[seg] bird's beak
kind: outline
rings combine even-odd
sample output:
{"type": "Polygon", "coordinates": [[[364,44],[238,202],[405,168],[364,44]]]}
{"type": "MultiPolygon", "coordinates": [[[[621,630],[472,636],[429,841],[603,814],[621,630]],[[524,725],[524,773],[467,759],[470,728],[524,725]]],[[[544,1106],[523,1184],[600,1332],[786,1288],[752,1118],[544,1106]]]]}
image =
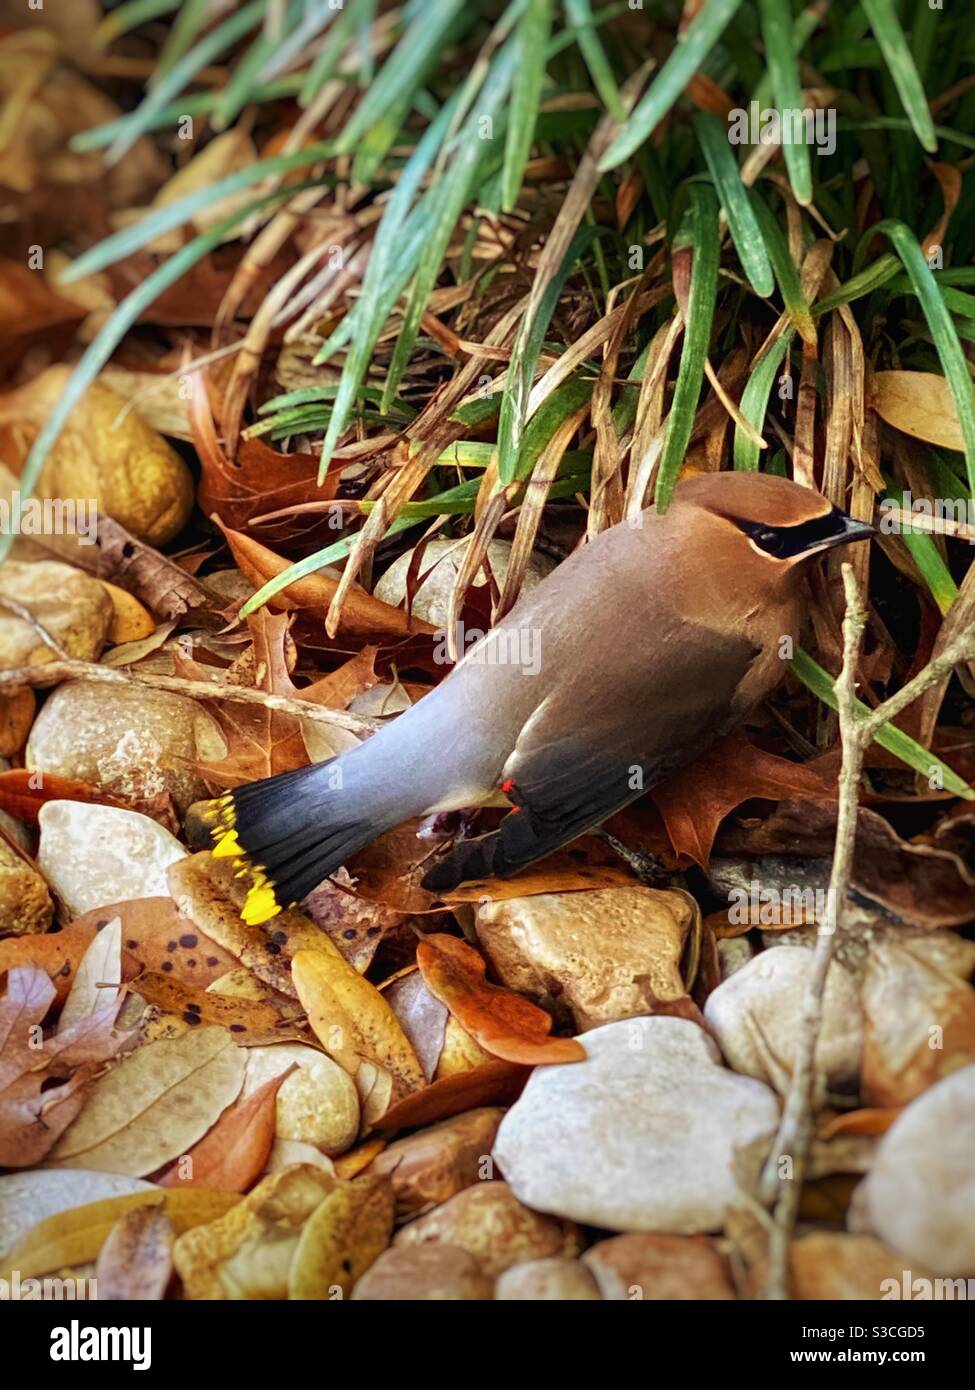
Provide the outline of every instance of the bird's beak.
{"type": "Polygon", "coordinates": [[[856,520],[838,508],[834,508],[824,520],[820,534],[803,550],[806,556],[839,546],[868,539],[876,534],[876,528],[868,522],[856,520]]]}

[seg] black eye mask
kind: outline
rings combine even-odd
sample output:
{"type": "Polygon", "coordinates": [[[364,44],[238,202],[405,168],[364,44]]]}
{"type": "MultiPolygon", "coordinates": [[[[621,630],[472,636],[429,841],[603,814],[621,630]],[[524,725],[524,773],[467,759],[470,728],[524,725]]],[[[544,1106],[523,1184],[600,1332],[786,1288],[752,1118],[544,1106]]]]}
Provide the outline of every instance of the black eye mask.
{"type": "Polygon", "coordinates": [[[771,556],[781,559],[795,558],[817,547],[833,545],[873,535],[873,528],[865,523],[855,522],[839,509],[835,508],[825,515],[797,525],[777,527],[730,517],[739,529],[753,540],[757,546],[771,556]]]}

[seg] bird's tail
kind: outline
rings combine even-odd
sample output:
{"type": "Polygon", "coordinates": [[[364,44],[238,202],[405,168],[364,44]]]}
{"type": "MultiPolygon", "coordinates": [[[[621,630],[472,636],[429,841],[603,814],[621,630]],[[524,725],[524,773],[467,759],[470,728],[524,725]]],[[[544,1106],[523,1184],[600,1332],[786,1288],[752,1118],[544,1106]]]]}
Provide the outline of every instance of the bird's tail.
{"type": "Polygon", "coordinates": [[[212,803],[210,817],[215,857],[233,857],[241,875],[251,883],[241,915],[251,925],[260,924],[299,901],[358,850],[405,817],[389,798],[381,778],[351,779],[343,775],[344,757],[247,784],[223,795],[212,803]]]}

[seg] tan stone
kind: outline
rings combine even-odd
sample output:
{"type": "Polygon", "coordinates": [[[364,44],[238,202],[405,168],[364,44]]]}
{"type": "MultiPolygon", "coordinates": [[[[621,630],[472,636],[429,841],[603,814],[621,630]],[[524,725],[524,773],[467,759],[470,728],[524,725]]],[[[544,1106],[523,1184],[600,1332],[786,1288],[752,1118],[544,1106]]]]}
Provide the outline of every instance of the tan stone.
{"type": "Polygon", "coordinates": [[[693,909],[682,895],[642,887],[614,887],[592,891],[547,894],[489,902],[480,906],[475,923],[478,937],[500,980],[510,988],[537,998],[555,994],[571,1011],[580,1032],[614,1021],[651,1012],[657,1000],[678,998],[685,993],[680,966],[693,909]]]}
{"type": "Polygon", "coordinates": [[[77,778],[125,800],[146,799],[168,792],[180,812],[206,793],[206,785],[194,769],[198,760],[217,760],[226,753],[226,745],[214,720],[197,702],[180,695],[137,687],[111,687],[84,680],[64,684],[48,698],[35,723],[26,748],[26,765],[32,769],[77,778]]]}
{"type": "Polygon", "coordinates": [[[473,1256],[466,1251],[443,1243],[424,1245],[412,1245],[385,1250],[356,1284],[351,1296],[354,1301],[462,1301],[487,1300],[492,1297],[492,1283],[473,1256]]]}
{"type": "Polygon", "coordinates": [[[28,934],[46,931],[53,920],[53,902],[43,877],[12,849],[4,839],[0,838],[0,933],[28,934]]]}
{"type": "MultiPolygon", "coordinates": [[[[29,563],[9,559],[0,568],[0,599],[10,600],[30,612],[33,617],[71,657],[92,661],[99,655],[111,625],[114,609],[109,595],[101,584],[75,568],[56,561],[29,563]]],[[[45,663],[54,659],[55,654],[29,622],[0,608],[0,669],[12,669],[26,664],[45,663]]]]}
{"type": "MultiPolygon", "coordinates": [[[[815,1232],[791,1244],[789,1262],[793,1298],[800,1300],[881,1300],[895,1288],[902,1291],[904,1271],[910,1263],[905,1256],[871,1236],[834,1232],[815,1232]]],[[[929,1272],[915,1264],[910,1267],[910,1277],[931,1277],[929,1272]]]]}
{"type": "Polygon", "coordinates": [[[596,1281],[585,1265],[578,1260],[552,1257],[515,1265],[501,1274],[496,1282],[494,1295],[496,1300],[505,1301],[598,1301],[601,1297],[596,1281]]]}
{"type": "Polygon", "coordinates": [[[581,1257],[595,1277],[603,1298],[614,1301],[633,1300],[665,1300],[724,1301],[736,1298],[728,1262],[718,1251],[713,1241],[703,1236],[630,1233],[597,1242],[581,1257]]]}
{"type": "MultiPolygon", "coordinates": [[[[49,455],[36,490],[37,498],[68,499],[96,504],[98,512],[113,518],[139,538],[157,546],[172,540],[185,525],[192,509],[194,496],[191,473],[179,455],[119,394],[99,381],[94,382],[75,409],[49,455]]],[[[3,399],[4,419],[22,419],[27,426],[41,427],[63,392],[73,368],[58,364],[3,399]]]]}
{"type": "Polygon", "coordinates": [[[862,988],[865,1028],[861,1088],[862,1102],[868,1106],[898,1106],[907,1104],[942,1077],[975,1060],[975,988],[937,963],[928,962],[910,938],[902,944],[882,943],[869,953],[862,988]]]}
{"type": "Polygon", "coordinates": [[[392,1243],[398,1248],[435,1242],[458,1246],[476,1257],[487,1276],[496,1277],[512,1265],[549,1256],[575,1256],[579,1251],[581,1243],[574,1225],[536,1213],[523,1206],[504,1182],[492,1181],[465,1189],[428,1214],[417,1218],[399,1232],[392,1243]]]}
{"type": "Polygon", "coordinates": [[[440,1205],[460,1191],[471,1186],[483,1178],[503,1111],[499,1108],[480,1108],[438,1123],[392,1143],[371,1165],[370,1172],[389,1172],[397,1201],[397,1209],[402,1214],[419,1212],[428,1207],[440,1205]]]}

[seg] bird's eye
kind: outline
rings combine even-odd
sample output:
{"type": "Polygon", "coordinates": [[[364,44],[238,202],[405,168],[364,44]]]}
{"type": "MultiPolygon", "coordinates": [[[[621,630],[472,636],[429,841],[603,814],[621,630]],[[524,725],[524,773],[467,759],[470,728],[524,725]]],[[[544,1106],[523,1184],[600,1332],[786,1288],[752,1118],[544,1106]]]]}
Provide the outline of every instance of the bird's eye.
{"type": "Polygon", "coordinates": [[[760,528],[754,534],[754,538],[760,546],[768,546],[777,539],[776,534],[773,530],[766,528],[760,528]]]}

